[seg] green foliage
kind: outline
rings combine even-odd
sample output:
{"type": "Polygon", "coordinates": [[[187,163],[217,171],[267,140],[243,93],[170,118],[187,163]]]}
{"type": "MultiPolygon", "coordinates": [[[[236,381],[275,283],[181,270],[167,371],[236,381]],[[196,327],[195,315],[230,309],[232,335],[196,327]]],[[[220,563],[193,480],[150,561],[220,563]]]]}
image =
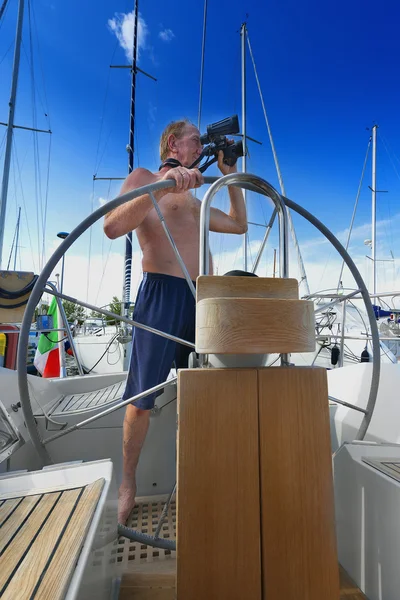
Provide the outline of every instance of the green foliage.
{"type": "Polygon", "coordinates": [[[66,314],[67,319],[70,323],[77,320],[79,324],[82,324],[86,317],[85,308],[67,300],[63,300],[62,304],[66,314]]]}
{"type": "MultiPolygon", "coordinates": [[[[113,296],[112,300],[109,305],[108,310],[117,314],[121,314],[121,300],[119,300],[117,296],[113,296]]],[[[111,317],[106,317],[107,322],[111,321],[114,322],[114,319],[110,318],[111,317]]]]}
{"type": "MultiPolygon", "coordinates": [[[[104,307],[107,310],[116,314],[121,314],[123,307],[122,302],[117,296],[113,296],[112,300],[108,305],[104,307]]],[[[106,325],[112,325],[116,324],[116,320],[112,317],[104,315],[102,313],[95,311],[91,311],[90,316],[94,318],[103,319],[106,325]]],[[[134,303],[132,303],[129,310],[129,318],[132,318],[134,307],[134,303]]],[[[121,322],[117,321],[117,325],[121,322]]]]}
{"type": "Polygon", "coordinates": [[[105,316],[100,313],[96,311],[91,311],[90,316],[91,317],[99,319],[105,318],[103,317],[105,316]]]}

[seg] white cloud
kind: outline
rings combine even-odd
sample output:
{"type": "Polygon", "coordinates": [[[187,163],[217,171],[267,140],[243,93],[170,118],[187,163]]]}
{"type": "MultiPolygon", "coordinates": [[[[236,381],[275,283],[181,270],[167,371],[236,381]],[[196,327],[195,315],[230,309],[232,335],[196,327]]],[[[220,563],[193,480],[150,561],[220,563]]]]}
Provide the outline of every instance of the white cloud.
{"type": "Polygon", "coordinates": [[[175,35],[171,29],[167,28],[168,29],[161,30],[159,33],[159,37],[162,41],[166,42],[170,42],[175,36],[175,35]]]}
{"type": "MultiPolygon", "coordinates": [[[[365,223],[355,227],[353,227],[351,234],[351,240],[363,240],[371,237],[371,223],[365,223]]],[[[377,233],[383,232],[388,225],[393,224],[396,220],[397,222],[400,215],[399,214],[392,216],[392,219],[387,219],[377,220],[376,225],[377,233]]],[[[338,239],[343,243],[347,240],[349,230],[348,228],[335,234],[338,239]]]]}
{"type": "MultiPolygon", "coordinates": [[[[391,219],[385,219],[377,220],[376,224],[377,236],[377,251],[384,252],[389,256],[388,240],[388,230],[390,229],[393,237],[396,237],[400,231],[400,213],[394,215],[391,219]]],[[[350,240],[349,253],[352,255],[356,248],[363,255],[370,252],[364,244],[364,240],[371,239],[371,223],[367,222],[353,227],[350,240]]],[[[310,255],[317,251],[322,251],[327,250],[330,245],[326,238],[320,237],[311,238],[300,242],[300,247],[301,251],[304,256],[310,255]]],[[[345,246],[348,236],[349,228],[340,231],[334,232],[335,237],[345,246]]]]}
{"type": "Polygon", "coordinates": [[[98,201],[100,207],[105,205],[108,201],[108,200],[102,197],[100,197],[99,196],[98,201]]]}
{"type": "MultiPolygon", "coordinates": [[[[77,299],[100,307],[108,304],[114,295],[121,298],[122,292],[124,269],[124,252],[125,242],[123,238],[112,241],[108,240],[100,230],[100,238],[98,232],[94,231],[91,256],[89,261],[89,247],[86,252],[82,247],[86,244],[79,241],[66,252],[65,258],[63,293],[77,299]]],[[[134,236],[133,247],[131,287],[131,298],[134,299],[141,277],[141,254],[134,236]]],[[[22,248],[19,253],[23,270],[37,272],[33,265],[38,265],[38,255],[36,250],[32,252],[27,248],[22,248]]],[[[56,238],[48,241],[46,252],[48,259],[61,243],[60,239],[56,238]]],[[[57,283],[56,273],[61,275],[62,269],[61,260],[50,275],[50,281],[57,283]]]]}
{"type": "MultiPolygon", "coordinates": [[[[122,297],[124,261],[123,254],[116,249],[114,242],[111,246],[111,252],[106,255],[92,254],[89,268],[89,260],[87,256],[68,253],[65,260],[64,287],[64,293],[100,307],[108,304],[113,296],[122,297]]],[[[131,296],[134,300],[141,275],[141,268],[140,251],[135,251],[132,258],[132,271],[131,296]]]]}
{"type": "MultiPolygon", "coordinates": [[[[127,13],[115,13],[114,17],[108,20],[108,26],[110,30],[117,38],[129,62],[132,62],[133,56],[133,45],[134,23],[134,11],[127,13]]],[[[141,52],[147,48],[147,41],[149,33],[148,27],[146,23],[139,13],[138,22],[138,30],[137,34],[138,38],[138,59],[141,52]]]]}

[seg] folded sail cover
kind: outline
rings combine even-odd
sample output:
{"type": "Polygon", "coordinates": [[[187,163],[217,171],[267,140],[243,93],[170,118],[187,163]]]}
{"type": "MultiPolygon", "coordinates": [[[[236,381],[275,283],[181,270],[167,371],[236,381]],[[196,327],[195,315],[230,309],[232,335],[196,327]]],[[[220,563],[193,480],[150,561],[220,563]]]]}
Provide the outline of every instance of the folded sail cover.
{"type": "Polygon", "coordinates": [[[0,323],[20,323],[23,318],[27,302],[38,277],[32,272],[4,271],[0,271],[0,323]]]}
{"type": "MultiPolygon", "coordinates": [[[[60,376],[59,336],[62,336],[62,332],[58,331],[52,331],[50,332],[41,334],[35,356],[34,365],[38,371],[42,374],[42,376],[47,378],[60,376]]],[[[48,310],[48,315],[51,315],[53,319],[53,329],[59,329],[58,322],[58,311],[56,299],[54,296],[48,310]]]]}

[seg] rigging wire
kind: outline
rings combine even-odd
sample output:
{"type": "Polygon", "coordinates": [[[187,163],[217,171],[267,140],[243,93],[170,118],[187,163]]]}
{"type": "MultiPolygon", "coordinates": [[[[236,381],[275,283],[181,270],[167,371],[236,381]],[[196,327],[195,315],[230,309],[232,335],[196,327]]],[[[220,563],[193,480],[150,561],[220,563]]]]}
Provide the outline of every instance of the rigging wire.
{"type": "MultiPolygon", "coordinates": [[[[252,62],[257,85],[259,93],[263,111],[268,133],[274,160],[276,170],[282,195],[286,196],[286,193],[278,159],[272,134],[268,119],[263,96],[254,58],[251,46],[249,35],[247,30],[246,36],[250,55],[252,62]]],[[[287,210],[288,223],[292,238],[293,243],[296,250],[299,265],[301,280],[304,284],[306,291],[306,295],[310,295],[310,291],[306,273],[300,249],[290,211],[287,210]]]]}
{"type": "MultiPolygon", "coordinates": [[[[370,148],[372,140],[372,137],[370,136],[368,143],[365,157],[363,165],[362,171],[354,205],[353,212],[350,224],[349,231],[346,242],[345,249],[347,251],[350,243],[351,235],[353,227],[357,209],[358,204],[363,182],[370,148]]],[[[337,291],[340,289],[345,262],[342,261],[337,287],[337,291]]]]}
{"type": "MultiPolygon", "coordinates": [[[[34,165],[35,191],[38,215],[37,216],[37,221],[39,221],[38,232],[38,251],[39,269],[42,269],[43,265],[41,253],[41,247],[43,246],[44,230],[44,213],[42,189],[42,183],[38,132],[33,131],[34,165]]],[[[36,129],[38,123],[37,118],[36,95],[36,80],[34,62],[33,58],[34,54],[33,47],[33,32],[31,10],[31,0],[28,0],[28,14],[29,36],[30,67],[31,77],[32,120],[34,129],[36,129]]]]}
{"type": "MultiPolygon", "coordinates": [[[[17,222],[18,224],[18,213],[17,190],[17,185],[16,174],[15,161],[13,156],[13,154],[11,158],[12,168],[13,182],[14,186],[13,191],[13,197],[12,199],[10,194],[9,198],[10,196],[10,204],[14,199],[15,201],[15,205],[17,222]]],[[[15,232],[14,239],[11,248],[10,255],[7,267],[7,271],[9,269],[10,261],[11,263],[12,253],[13,247],[17,232],[17,228],[16,227],[15,232]]],[[[16,257],[17,255],[17,248],[16,250],[16,257]]]]}
{"type": "Polygon", "coordinates": [[[13,238],[12,244],[11,246],[9,258],[6,271],[7,270],[8,271],[10,267],[12,256],[14,249],[14,244],[15,246],[15,252],[14,271],[15,269],[16,261],[18,249],[16,244],[16,240],[18,233],[20,222],[20,214],[19,214],[16,225],[13,238]]]}
{"type": "Polygon", "coordinates": [[[361,311],[360,310],[351,300],[348,300],[349,305],[353,307],[358,314],[362,322],[366,332],[369,333],[369,327],[364,318],[361,311]]]}
{"type": "MultiPolygon", "coordinates": [[[[108,98],[110,86],[111,68],[108,68],[108,75],[106,85],[106,89],[103,101],[101,116],[100,121],[100,127],[97,145],[96,152],[94,167],[94,173],[97,174],[98,169],[101,163],[110,135],[111,131],[107,138],[106,143],[99,161],[99,156],[101,140],[103,129],[104,123],[104,119],[108,98]]],[[[117,38],[115,43],[114,48],[110,62],[112,63],[119,43],[117,38]]]]}
{"type": "Polygon", "coordinates": [[[237,77],[237,70],[236,65],[240,63],[241,49],[240,44],[235,44],[234,54],[232,54],[231,69],[230,74],[227,78],[227,89],[230,90],[230,94],[233,102],[233,114],[238,114],[239,110],[238,109],[240,94],[240,78],[237,77]]]}
{"type": "MultiPolygon", "coordinates": [[[[207,14],[207,0],[204,0],[204,12],[203,21],[202,44],[201,57],[200,70],[199,93],[198,118],[198,128],[200,132],[201,122],[202,102],[203,92],[204,70],[205,44],[206,36],[207,14]]],[[[194,197],[197,198],[197,191],[195,188],[194,193],[194,197]]]]}
{"type": "Polygon", "coordinates": [[[95,301],[94,304],[97,305],[99,295],[103,280],[106,270],[111,251],[112,245],[114,240],[111,240],[110,242],[106,260],[103,267],[103,271],[100,280],[95,301]]]}
{"type": "MultiPolygon", "coordinates": [[[[353,213],[351,217],[350,225],[345,247],[347,253],[350,243],[351,233],[353,230],[354,220],[356,216],[358,202],[360,198],[361,190],[364,179],[365,171],[367,164],[368,156],[371,145],[372,140],[372,136],[370,136],[368,141],[367,150],[365,154],[364,162],[359,183],[355,202],[354,204],[353,213]]],[[[342,265],[340,270],[338,282],[337,286],[336,291],[339,291],[341,285],[343,273],[344,265],[344,261],[342,261],[342,265]]]]}
{"type": "Polygon", "coordinates": [[[251,250],[251,243],[250,236],[248,233],[248,240],[247,245],[248,251],[250,255],[250,258],[251,264],[255,264],[253,262],[253,258],[251,250]]]}
{"type": "Polygon", "coordinates": [[[198,116],[198,129],[201,130],[201,123],[202,101],[203,91],[204,69],[205,48],[206,38],[207,14],[207,0],[204,0],[204,9],[203,24],[202,47],[201,56],[200,79],[199,99],[198,116]]]}
{"type": "Polygon", "coordinates": [[[5,146],[5,142],[7,133],[7,129],[5,127],[4,134],[2,140],[0,144],[0,158],[2,158],[3,151],[5,146]]]}
{"type": "Polygon", "coordinates": [[[52,139],[52,134],[48,134],[50,135],[47,164],[46,183],[45,199],[44,214],[43,233],[42,242],[42,264],[45,264],[46,260],[45,259],[45,240],[47,221],[48,198],[49,192],[49,185],[50,171],[51,161],[52,139]]]}
{"type": "MultiPolygon", "coordinates": [[[[219,245],[218,260],[215,260],[214,264],[216,269],[216,274],[219,274],[221,265],[223,265],[223,256],[225,249],[225,242],[227,238],[225,234],[217,233],[212,233],[212,240],[210,243],[214,244],[215,239],[215,249],[219,240],[219,245]]],[[[227,188],[223,188],[225,189],[220,190],[219,195],[217,202],[216,207],[226,213],[229,212],[229,199],[229,193],[227,188]]],[[[213,244],[212,252],[213,256],[218,254],[214,251],[214,246],[213,244]]]]}
{"type": "MultiPolygon", "coordinates": [[[[390,147],[393,156],[400,165],[400,160],[392,149],[390,147]]],[[[382,135],[379,130],[378,133],[379,136],[382,140],[383,142],[383,135],[382,135]]],[[[390,145],[387,139],[385,138],[386,139],[386,143],[389,148],[390,146],[390,145]]]]}
{"type": "MultiPolygon", "coordinates": [[[[91,256],[92,236],[93,224],[89,229],[89,250],[88,257],[87,278],[86,300],[86,303],[88,303],[89,291],[90,276],[91,256]]],[[[94,188],[95,180],[93,179],[92,189],[91,200],[91,207],[90,214],[94,213],[93,212],[94,204],[94,188]]]]}
{"type": "MultiPolygon", "coordinates": [[[[104,235],[105,234],[101,235],[101,252],[102,262],[102,266],[104,266],[104,241],[106,236],[104,235]]],[[[110,178],[109,182],[107,196],[106,201],[109,201],[110,197],[111,186],[112,182],[110,178]]],[[[93,192],[94,190],[94,184],[93,186],[93,192]]],[[[97,301],[97,295],[96,297],[96,303],[97,301]]]]}
{"type": "Polygon", "coordinates": [[[218,256],[218,263],[216,266],[216,273],[219,274],[219,263],[221,260],[223,244],[224,236],[223,234],[220,234],[220,240],[218,256]]]}
{"type": "MultiPolygon", "coordinates": [[[[99,158],[104,126],[105,116],[110,89],[111,69],[109,67],[106,83],[105,91],[102,106],[100,121],[100,126],[94,163],[94,171],[92,187],[91,212],[93,212],[93,206],[95,194],[95,178],[101,164],[114,128],[112,124],[104,143],[100,157],[99,158]]],[[[88,269],[87,280],[86,302],[88,300],[91,259],[92,239],[92,228],[90,228],[89,237],[88,269]]],[[[100,291],[104,275],[111,249],[112,241],[111,241],[99,285],[97,292],[95,304],[97,303],[97,299],[100,291]]],[[[111,57],[110,64],[114,63],[113,62],[116,51],[119,44],[118,39],[116,39],[111,57]]],[[[102,245],[101,252],[103,263],[104,240],[104,236],[102,236],[102,245]]],[[[111,185],[111,181],[110,179],[107,199],[109,199],[111,185]]]]}
{"type": "Polygon", "coordinates": [[[250,55],[252,62],[256,81],[260,97],[262,108],[270,142],[278,178],[282,194],[286,196],[285,188],[281,171],[279,161],[277,155],[275,146],[267,114],[263,96],[260,83],[257,72],[254,58],[250,41],[249,35],[247,32],[247,39],[249,50],[250,55]]]}
{"type": "Polygon", "coordinates": [[[45,102],[43,103],[40,92],[40,89],[37,89],[37,92],[46,118],[48,123],[49,130],[51,130],[51,126],[49,109],[49,105],[47,97],[43,65],[42,57],[40,49],[38,30],[36,22],[35,10],[34,9],[34,3],[32,6],[32,16],[36,41],[37,49],[38,60],[42,79],[43,93],[45,102]]]}
{"type": "MultiPolygon", "coordinates": [[[[37,128],[37,118],[36,95],[37,95],[42,106],[43,112],[48,125],[49,131],[51,131],[51,126],[45,82],[43,64],[41,56],[34,7],[31,0],[28,0],[29,45],[30,51],[30,61],[27,56],[31,72],[31,87],[33,127],[37,128]],[[43,89],[44,99],[44,103],[36,82],[34,62],[34,33],[36,33],[36,44],[43,89]]],[[[37,208],[38,242],[39,268],[43,267],[45,260],[45,236],[46,230],[50,172],[52,141],[50,136],[48,151],[46,173],[46,184],[43,196],[42,183],[42,177],[40,157],[40,149],[38,132],[33,132],[34,159],[35,175],[35,185],[37,208]],[[40,213],[40,224],[39,221],[39,211],[40,213]],[[40,233],[40,225],[41,227],[41,236],[40,233]]],[[[26,51],[24,47],[25,55],[26,51]]]]}
{"type": "MultiPolygon", "coordinates": [[[[97,291],[95,304],[97,304],[98,295],[99,295],[103,278],[104,274],[105,267],[104,264],[104,244],[105,238],[105,234],[101,235],[101,251],[102,263],[103,273],[99,283],[98,289],[97,291]]],[[[107,196],[106,200],[108,201],[110,197],[111,185],[112,181],[110,179],[108,189],[107,196]]],[[[111,242],[108,253],[108,254],[109,255],[111,248],[111,242]]],[[[108,257],[107,255],[107,260],[108,262],[108,257]]]]}
{"type": "Polygon", "coordinates": [[[134,122],[135,148],[134,161],[136,158],[136,166],[139,167],[140,165],[139,147],[138,140],[139,136],[138,135],[138,126],[136,118],[136,114],[135,112],[134,122]]]}
{"type": "MultiPolygon", "coordinates": [[[[21,191],[21,194],[23,202],[24,211],[27,227],[28,236],[30,247],[33,266],[34,271],[36,271],[36,268],[33,248],[32,241],[29,224],[30,222],[27,211],[22,181],[21,171],[17,153],[16,140],[14,139],[13,147],[12,152],[15,156],[15,163],[17,166],[21,191]]],[[[24,159],[24,161],[26,157],[26,153],[24,159]]]]}
{"type": "Polygon", "coordinates": [[[242,249],[241,245],[238,245],[235,256],[233,264],[233,269],[235,269],[236,264],[238,257],[239,250],[243,250],[242,249]]]}
{"type": "MultiPolygon", "coordinates": [[[[384,138],[380,132],[378,131],[379,138],[382,142],[393,168],[396,175],[399,180],[400,180],[400,174],[395,165],[393,161],[390,153],[388,148],[388,144],[386,143],[384,138]]],[[[388,207],[389,216],[390,230],[390,236],[391,248],[395,247],[394,246],[393,241],[393,233],[391,225],[392,217],[391,218],[390,200],[390,196],[388,193],[387,197],[388,207]]]]}
{"type": "Polygon", "coordinates": [[[5,16],[6,11],[8,7],[8,0],[3,0],[2,4],[0,8],[0,30],[4,21],[2,21],[2,17],[5,16]]]}
{"type": "MultiPolygon", "coordinates": [[[[390,154],[389,149],[390,145],[387,139],[378,131],[379,139],[381,140],[397,177],[400,181],[400,175],[392,158],[391,153],[396,160],[396,161],[400,163],[400,161],[394,152],[390,148],[391,152],[390,154]]],[[[394,247],[393,240],[393,233],[392,229],[390,203],[390,198],[388,194],[388,207],[390,226],[390,244],[392,249],[394,247]]],[[[390,251],[393,259],[393,285],[399,270],[398,268],[396,272],[396,265],[394,255],[391,249],[390,251]]],[[[386,281],[386,273],[384,269],[385,283],[386,281]]]]}
{"type": "Polygon", "coordinates": [[[13,197],[12,199],[10,194],[10,205],[13,200],[15,200],[15,204],[16,216],[17,216],[18,209],[17,194],[17,184],[16,173],[15,162],[13,154],[12,155],[12,166],[13,182],[14,186],[13,191],[13,197]]]}
{"type": "Polygon", "coordinates": [[[330,263],[333,253],[333,249],[332,248],[329,252],[324,268],[322,273],[320,277],[318,287],[321,288],[322,286],[322,284],[325,274],[327,268],[329,263],[330,263]]]}
{"type": "Polygon", "coordinates": [[[12,40],[12,41],[9,46],[5,53],[0,61],[0,66],[10,51],[14,44],[15,40],[12,40]]]}
{"type": "MultiPolygon", "coordinates": [[[[40,221],[39,217],[40,209],[40,204],[38,192],[38,185],[37,168],[36,170],[37,162],[37,153],[35,133],[36,132],[32,131],[33,152],[34,174],[34,178],[36,216],[37,242],[37,249],[39,264],[39,270],[41,270],[40,249],[40,221]]],[[[32,115],[33,127],[36,127],[35,109],[34,96],[34,92],[32,90],[32,70],[31,72],[31,96],[33,94],[32,98],[32,115]]],[[[23,43],[21,40],[21,46],[24,52],[29,64],[30,64],[30,60],[27,53],[23,43]]]]}
{"type": "Polygon", "coordinates": [[[387,146],[387,142],[386,144],[383,136],[378,130],[378,135],[383,144],[386,151],[388,155],[390,161],[392,165],[396,175],[400,181],[400,174],[395,165],[393,161],[387,146]]]}
{"type": "MultiPolygon", "coordinates": [[[[112,124],[109,131],[101,156],[98,162],[98,166],[100,166],[107,148],[109,140],[114,129],[114,124],[112,124]]],[[[96,176],[97,172],[97,170],[95,170],[95,172],[94,176],[96,176]]]]}

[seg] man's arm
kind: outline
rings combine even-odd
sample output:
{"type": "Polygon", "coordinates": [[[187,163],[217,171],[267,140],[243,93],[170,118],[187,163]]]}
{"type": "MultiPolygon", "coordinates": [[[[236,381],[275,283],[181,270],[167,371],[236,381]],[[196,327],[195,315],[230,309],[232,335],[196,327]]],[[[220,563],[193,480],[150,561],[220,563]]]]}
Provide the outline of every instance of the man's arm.
{"type": "MultiPolygon", "coordinates": [[[[202,175],[197,169],[189,170],[182,167],[167,170],[161,177],[143,168],[137,168],[127,177],[122,186],[120,193],[121,195],[137,188],[166,179],[173,179],[176,183],[175,187],[156,191],[152,193],[158,203],[165,195],[172,193],[181,193],[198,186],[202,184],[202,175]]],[[[153,207],[152,201],[149,195],[145,194],[125,203],[110,212],[105,216],[104,225],[104,233],[111,239],[115,239],[126,234],[131,231],[135,230],[144,220],[153,207]]]]}
{"type": "MultiPolygon", "coordinates": [[[[246,209],[241,188],[232,186],[228,186],[230,201],[230,209],[228,215],[219,209],[211,208],[210,215],[210,230],[216,232],[222,233],[241,234],[246,233],[248,229],[246,209]]],[[[223,175],[237,172],[236,166],[230,167],[223,163],[223,154],[221,150],[218,159],[218,165],[223,175]]]]}
{"type": "MultiPolygon", "coordinates": [[[[135,230],[143,221],[153,206],[151,199],[148,194],[138,197],[114,209],[105,216],[104,225],[104,231],[107,237],[111,239],[115,239],[126,234],[131,231],[135,230]]],[[[138,168],[128,175],[122,186],[120,193],[121,195],[130,191],[148,184],[154,183],[157,179],[155,175],[146,169],[138,168]]],[[[165,194],[165,189],[154,193],[157,201],[165,194]]]]}
{"type": "Polygon", "coordinates": [[[248,228],[243,196],[240,188],[235,187],[228,187],[230,199],[230,210],[228,215],[222,211],[216,208],[211,208],[210,215],[210,231],[221,233],[242,234],[247,232],[248,228]]]}

